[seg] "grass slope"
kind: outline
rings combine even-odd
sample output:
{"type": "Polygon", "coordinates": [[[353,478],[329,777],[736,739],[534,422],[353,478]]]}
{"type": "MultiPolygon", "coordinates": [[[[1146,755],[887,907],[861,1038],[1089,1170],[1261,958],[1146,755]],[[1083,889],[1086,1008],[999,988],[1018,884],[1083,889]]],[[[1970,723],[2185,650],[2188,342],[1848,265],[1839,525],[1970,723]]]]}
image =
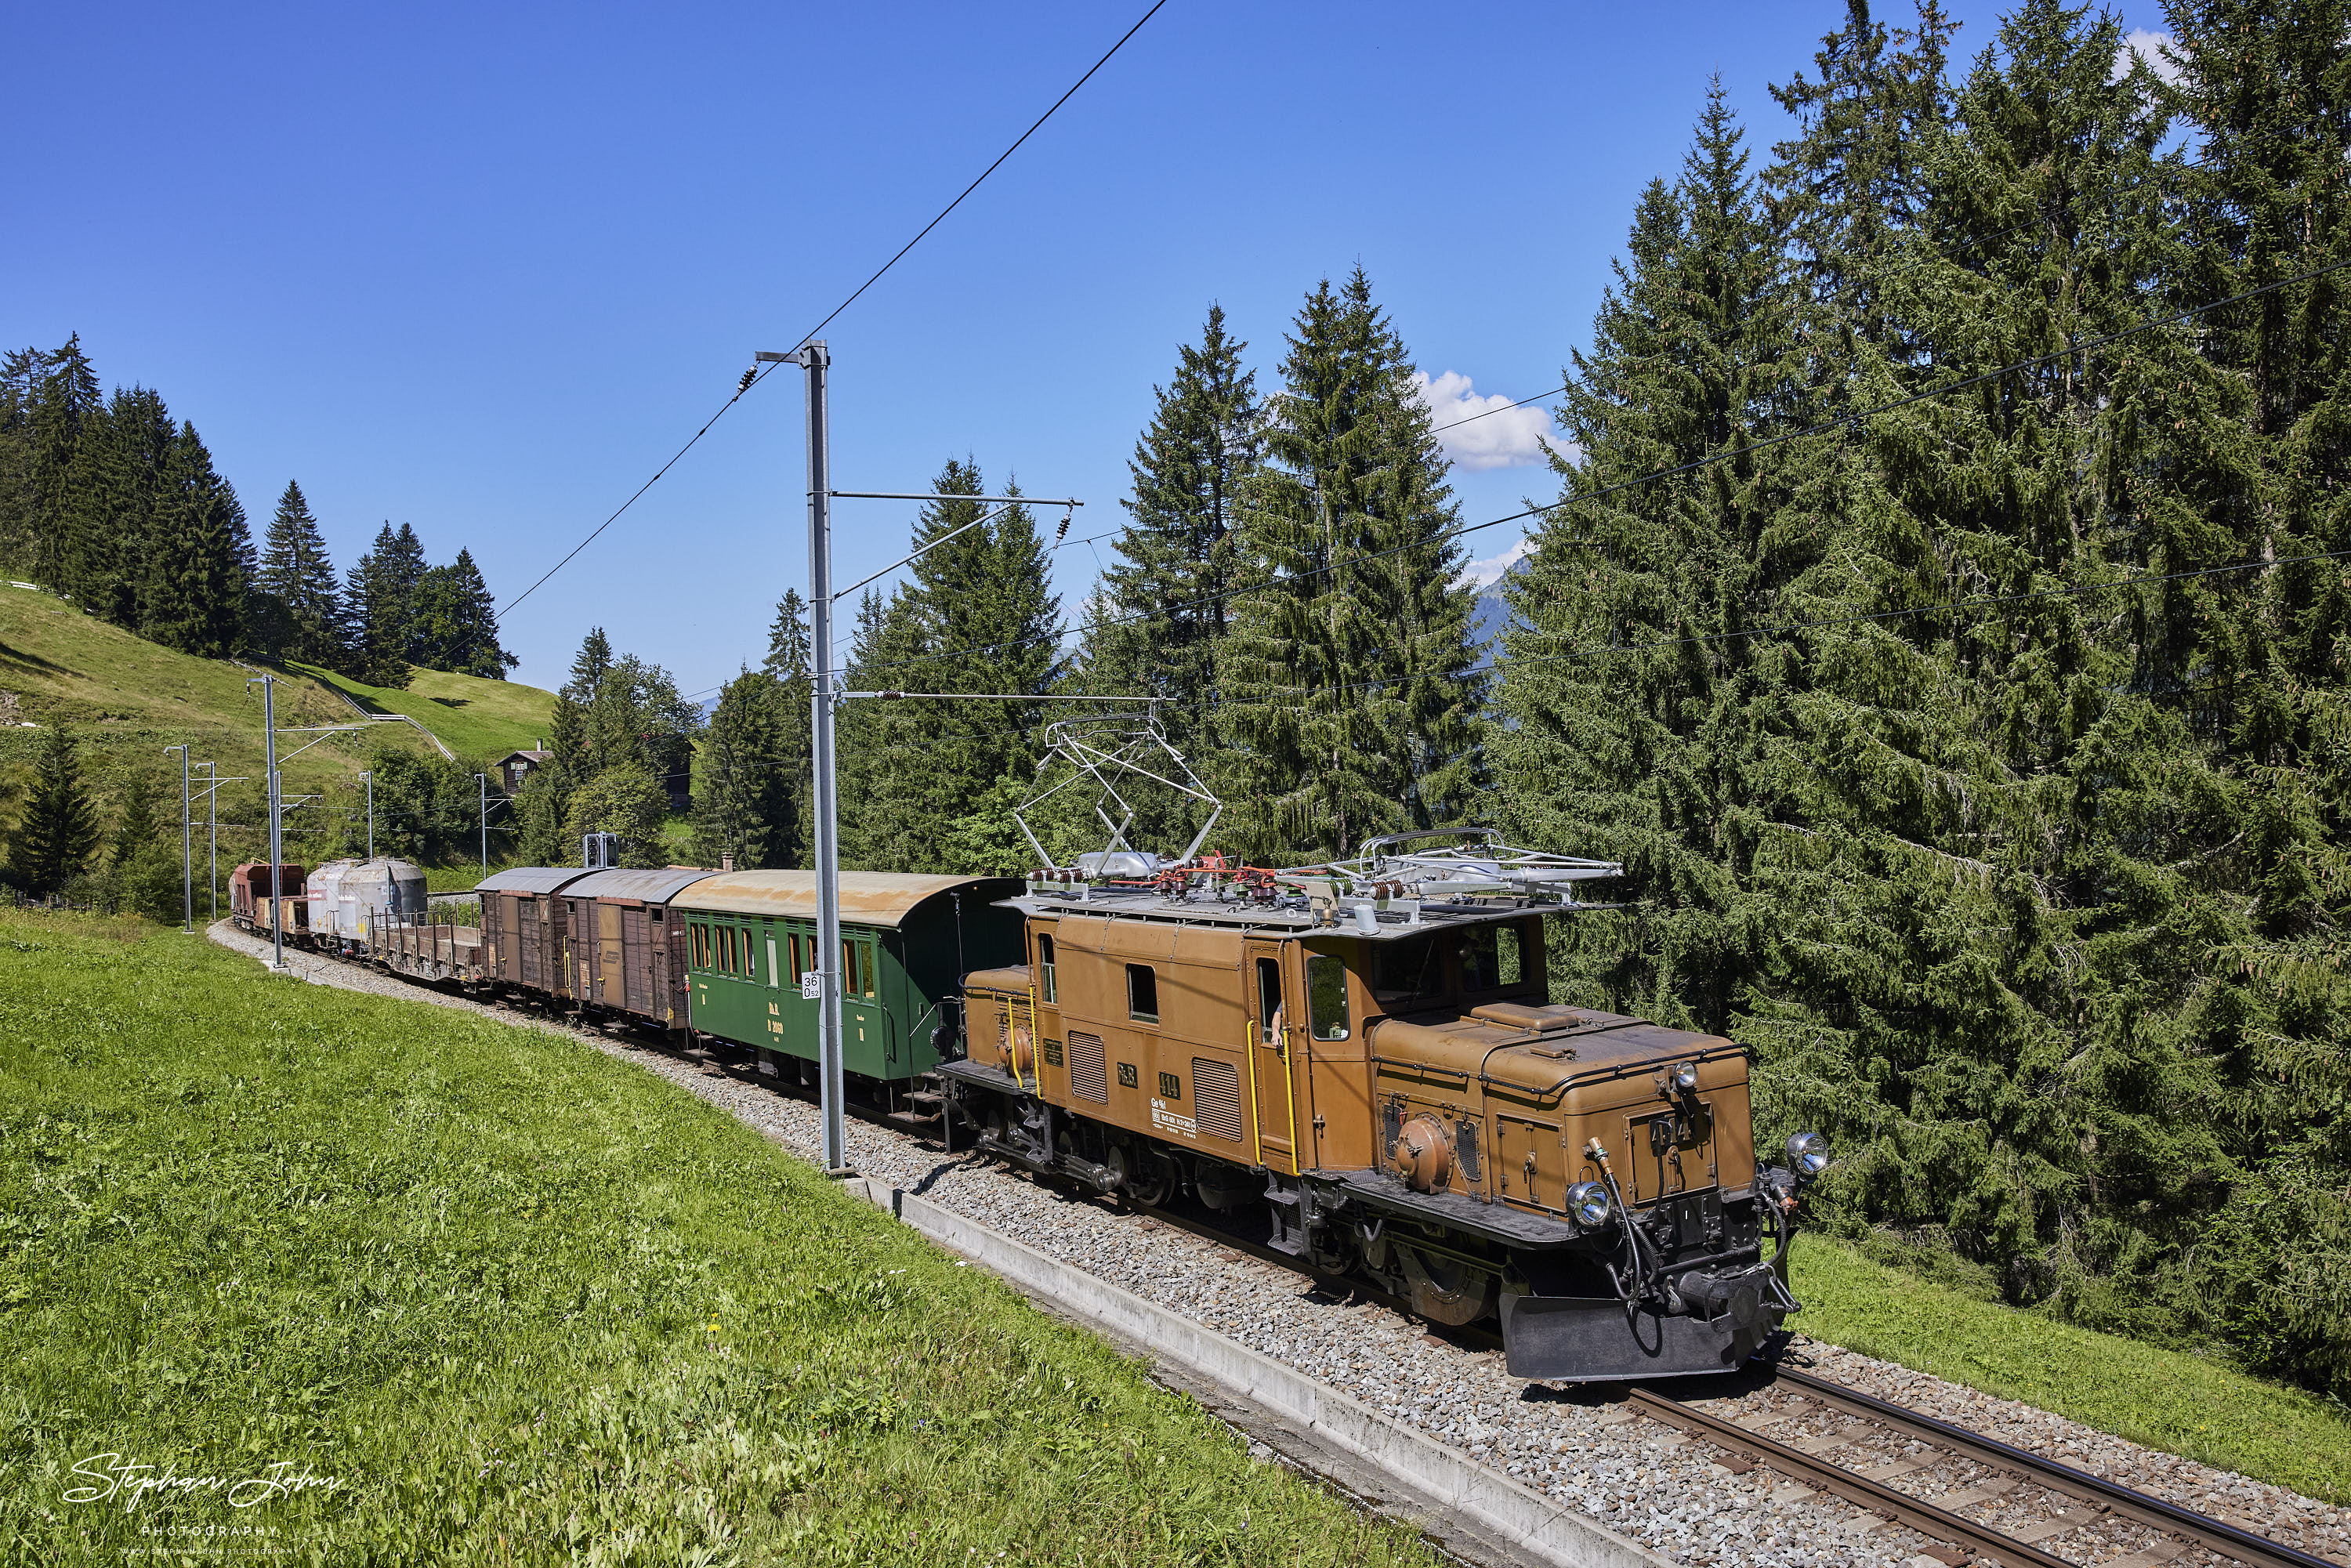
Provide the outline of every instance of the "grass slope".
{"type": "MultiPolygon", "coordinates": [[[[161,814],[177,823],[178,761],[162,748],[187,743],[196,759],[217,761],[219,777],[248,780],[222,787],[218,810],[222,871],[265,852],[263,701],[259,691],[244,685],[256,671],[229,661],[202,659],[173,652],[78,612],[50,594],[0,584],[0,690],[16,695],[23,716],[43,727],[0,729],[0,831],[13,826],[50,726],[66,725],[82,743],[82,765],[108,821],[132,770],[146,770],[167,798],[161,814]]],[[[288,815],[289,858],[301,858],[301,834],[323,810],[355,809],[366,738],[337,737],[290,758],[283,767],[288,796],[323,792],[329,799],[310,811],[288,815]]],[[[281,728],[350,722],[353,716],[342,701],[304,674],[286,673],[277,681],[275,715],[281,728]]],[[[430,743],[405,726],[383,727],[394,744],[427,752],[430,743]]],[[[197,854],[204,853],[203,805],[197,803],[197,854]]],[[[280,737],[289,754],[315,736],[280,737]]]]}
{"type": "Polygon", "coordinates": [[[1433,1563],[1416,1538],[1369,1522],[1280,1469],[1254,1464],[1228,1431],[1123,1361],[831,1186],[804,1165],[685,1092],[573,1041],[443,1010],[274,979],[207,943],[120,923],[0,916],[0,1562],[43,1564],[171,1545],[267,1551],[302,1561],[893,1563],[1433,1563]],[[185,1489],[102,1496],[131,1462],[151,1478],[339,1481],[298,1490],[185,1489]],[[213,1527],[268,1532],[255,1542],[196,1534],[213,1527]]]}
{"type": "Polygon", "coordinates": [[[2205,1358],[2098,1333],[1977,1299],[1866,1259],[1837,1240],[1805,1235],[1796,1242],[1791,1261],[1796,1292],[1807,1308],[1793,1324],[1816,1338],[2063,1415],[2105,1432],[2336,1502],[2351,1502],[2351,1413],[2309,1394],[2255,1379],[2205,1358]]]}
{"type": "Polygon", "coordinates": [[[314,666],[295,666],[319,683],[350,694],[371,712],[408,714],[463,757],[480,759],[515,749],[533,748],[550,733],[555,698],[551,693],[520,684],[417,669],[407,690],[374,687],[314,666]]]}

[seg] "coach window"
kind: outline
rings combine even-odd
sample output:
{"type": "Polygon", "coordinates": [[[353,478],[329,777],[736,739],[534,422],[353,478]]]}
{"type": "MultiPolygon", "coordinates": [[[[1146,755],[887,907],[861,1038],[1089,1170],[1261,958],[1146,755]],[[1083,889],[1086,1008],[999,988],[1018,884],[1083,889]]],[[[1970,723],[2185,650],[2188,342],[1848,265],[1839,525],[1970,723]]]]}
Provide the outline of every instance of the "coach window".
{"type": "Polygon", "coordinates": [[[705,925],[697,922],[690,924],[690,960],[694,968],[699,970],[707,968],[707,931],[705,925]]]}
{"type": "Polygon", "coordinates": [[[846,997],[873,998],[875,994],[874,965],[871,946],[864,942],[843,938],[841,942],[842,994],[846,997]]]}
{"type": "Polygon", "coordinates": [[[1159,1017],[1155,970],[1148,965],[1126,965],[1126,971],[1130,1007],[1130,1019],[1154,1024],[1159,1022],[1159,1017]]]}
{"type": "Polygon", "coordinates": [[[1050,935],[1040,933],[1036,937],[1040,971],[1040,998],[1043,1003],[1050,1005],[1057,1003],[1057,981],[1054,940],[1050,935]]]}
{"type": "Polygon", "coordinates": [[[746,973],[747,977],[756,981],[758,977],[758,938],[756,933],[747,926],[744,930],[746,973]]]}
{"type": "Polygon", "coordinates": [[[1336,1040],[1347,1038],[1349,1028],[1345,964],[1340,957],[1331,955],[1310,955],[1306,962],[1309,1016],[1312,1039],[1319,1040],[1336,1040]]]}

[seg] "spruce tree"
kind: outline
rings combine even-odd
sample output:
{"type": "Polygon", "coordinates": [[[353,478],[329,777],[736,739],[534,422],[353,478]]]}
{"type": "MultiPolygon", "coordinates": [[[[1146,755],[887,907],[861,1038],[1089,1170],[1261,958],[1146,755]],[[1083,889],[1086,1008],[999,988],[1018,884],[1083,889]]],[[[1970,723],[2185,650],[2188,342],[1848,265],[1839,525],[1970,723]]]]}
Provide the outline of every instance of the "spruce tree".
{"type": "Polygon", "coordinates": [[[284,622],[284,637],[280,650],[287,657],[333,666],[340,653],[339,628],[342,615],[336,575],[317,521],[297,483],[289,480],[266,534],[259,581],[284,622]]]}
{"type": "Polygon", "coordinates": [[[2190,866],[2213,886],[2204,906],[2238,920],[2196,931],[2209,945],[2180,1029],[2220,1100],[2213,1116],[2231,1158],[2224,1202],[2169,1274],[2198,1326],[2226,1335],[2254,1365],[2351,1397],[2351,993],[2333,950],[2346,896],[2337,864],[2351,814],[2351,762],[2339,740],[2351,724],[2341,648],[2351,622],[2351,587],[2329,553],[2351,548],[2351,444],[2343,437],[2351,392],[2345,273],[2325,271],[2351,256],[2351,219],[2340,194],[2351,139],[2351,8],[2342,4],[2181,0],[2167,5],[2182,73],[2165,98],[2187,120],[2194,155],[2180,175],[2189,241],[2173,295],[2194,306],[2268,290],[2205,314],[2197,340],[2211,378],[2170,377],[2154,426],[2168,414],[2179,498],[2148,519],[2168,560],[2277,564],[2182,583],[2154,597],[2133,627],[2150,650],[2147,674],[2160,678],[2227,785],[2197,799],[2207,851],[2190,866]]]}
{"type": "Polygon", "coordinates": [[[778,755],[789,783],[793,800],[789,836],[770,844],[768,862],[778,867],[806,866],[813,840],[812,715],[813,677],[808,606],[794,589],[788,589],[778,605],[763,669],[774,680],[778,755]]]}
{"type": "Polygon", "coordinates": [[[225,657],[241,645],[246,581],[241,556],[250,550],[250,540],[235,492],[214,470],[210,456],[192,423],[183,423],[168,461],[154,554],[149,565],[148,588],[142,606],[144,635],[179,651],[212,658],[225,657]]]}
{"type": "Polygon", "coordinates": [[[412,612],[412,585],[402,585],[404,568],[396,537],[387,521],[381,528],[372,549],[348,570],[343,592],[342,672],[363,684],[384,687],[403,688],[410,679],[411,665],[407,653],[412,612]]]}
{"type": "Polygon", "coordinates": [[[716,865],[729,853],[741,869],[787,868],[797,864],[798,794],[780,732],[781,704],[775,677],[765,671],[745,671],[725,686],[702,738],[698,759],[695,804],[695,852],[705,864],[716,865]]]}
{"type": "Polygon", "coordinates": [[[167,486],[178,429],[159,394],[137,387],[113,394],[97,440],[83,444],[90,463],[86,476],[76,481],[76,599],[89,613],[137,632],[146,622],[145,601],[152,577],[152,564],[165,537],[167,486]]]}
{"type": "Polygon", "coordinates": [[[586,636],[572,664],[563,694],[583,705],[592,700],[613,660],[612,646],[601,627],[593,627],[586,636]]]}
{"type": "Polygon", "coordinates": [[[1259,413],[1253,373],[1241,363],[1248,344],[1228,334],[1222,307],[1212,304],[1198,346],[1179,345],[1177,371],[1167,388],[1154,388],[1156,409],[1129,463],[1134,495],[1123,501],[1130,520],[1113,547],[1120,559],[1103,574],[1107,601],[1086,646],[1098,689],[1164,697],[1163,721],[1178,749],[1196,756],[1210,747],[1217,653],[1228,629],[1234,538],[1243,482],[1258,462],[1259,413]]]}
{"type": "Polygon", "coordinates": [[[1478,717],[1484,690],[1468,633],[1475,593],[1456,581],[1467,554],[1450,535],[1457,519],[1426,409],[1410,393],[1413,365],[1358,268],[1340,291],[1322,282],[1299,313],[1264,429],[1268,464],[1252,476],[1242,520],[1235,621],[1218,673],[1228,747],[1226,794],[1238,804],[1233,829],[1246,854],[1350,854],[1363,839],[1403,826],[1458,821],[1477,777],[1478,717]]]}
{"type": "Polygon", "coordinates": [[[494,599],[468,549],[461,547],[455,558],[444,570],[456,632],[446,649],[447,664],[439,667],[485,679],[501,680],[520,660],[505,650],[499,641],[494,599]]]}
{"type": "Polygon", "coordinates": [[[1912,362],[1917,349],[1896,308],[1883,298],[1889,265],[1920,225],[1928,199],[1923,158],[1949,117],[1949,93],[1945,75],[1951,38],[1959,28],[1934,0],[1917,0],[1915,27],[1893,30],[1873,18],[1868,0],[1848,0],[1845,25],[1823,39],[1815,57],[1817,81],[1800,73],[1771,92],[1800,126],[1800,135],[1776,147],[1778,162],[1763,175],[1810,305],[1804,323],[1814,348],[1833,363],[1848,358],[1856,343],[1868,343],[1901,364],[1912,362]]]}
{"type": "Polygon", "coordinates": [[[1800,538],[1766,549],[1787,479],[1761,454],[1684,476],[1673,472],[1785,429],[1792,303],[1780,267],[1780,241],[1747,176],[1742,137],[1719,81],[1710,92],[1678,182],[1654,181],[1638,202],[1625,252],[1594,320],[1592,351],[1574,355],[1559,425],[1583,461],[1556,460],[1562,501],[1531,533],[1531,556],[1504,588],[1513,616],[1502,659],[1501,813],[1514,838],[1548,849],[1623,862],[1628,874],[1608,893],[1634,906],[1630,917],[1588,919],[1572,927],[1554,961],[1570,996],[1614,1002],[1671,1023],[1715,1028],[1757,961],[1748,914],[1720,867],[1731,858],[1761,737],[1748,733],[1754,709],[1767,726],[1787,686],[1767,651],[1738,636],[1772,556],[1802,560],[1800,538]]]}
{"type": "Polygon", "coordinates": [[[32,526],[37,579],[62,592],[74,592],[69,581],[80,554],[72,471],[85,424],[102,411],[102,400],[95,372],[75,333],[57,350],[42,357],[26,414],[26,501],[32,526]]]}
{"type": "Polygon", "coordinates": [[[16,831],[9,845],[8,870],[11,882],[36,897],[50,895],[88,867],[101,837],[98,816],[82,779],[76,743],[65,727],[51,728],[37,760],[33,784],[16,831]]]}
{"type": "MultiPolygon", "coordinates": [[[[1045,549],[1025,505],[993,507],[976,500],[927,504],[913,528],[913,548],[935,546],[911,567],[911,583],[862,605],[852,660],[852,681],[889,689],[976,694],[961,700],[910,699],[845,705],[839,726],[844,854],[869,870],[934,871],[946,866],[948,827],[1004,779],[1025,783],[1033,777],[1045,704],[1038,700],[1060,680],[1059,600],[1049,588],[1045,549]]],[[[966,459],[948,461],[933,486],[938,495],[983,495],[979,467],[966,459]]]]}

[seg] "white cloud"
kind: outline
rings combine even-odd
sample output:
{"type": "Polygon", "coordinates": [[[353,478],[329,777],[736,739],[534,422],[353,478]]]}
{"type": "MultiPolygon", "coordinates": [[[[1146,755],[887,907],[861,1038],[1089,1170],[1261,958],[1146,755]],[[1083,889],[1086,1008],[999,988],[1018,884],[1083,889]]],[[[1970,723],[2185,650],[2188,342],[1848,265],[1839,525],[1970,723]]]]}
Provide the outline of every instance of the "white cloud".
{"type": "Polygon", "coordinates": [[[1512,400],[1499,394],[1478,395],[1468,377],[1449,371],[1432,380],[1423,372],[1415,372],[1414,394],[1430,411],[1438,438],[1451,462],[1473,471],[1547,464],[1545,441],[1573,457],[1572,445],[1554,434],[1549,410],[1536,405],[1511,406],[1512,400]]]}
{"type": "Polygon", "coordinates": [[[1471,560],[1466,568],[1461,581],[1468,585],[1483,588],[1497,581],[1520,561],[1525,559],[1531,553],[1532,546],[1531,540],[1522,537],[1508,549],[1491,558],[1471,560]]]}
{"type": "Polygon", "coordinates": [[[2138,27],[2128,33],[2118,48],[2112,74],[2113,79],[2119,80],[2131,70],[2134,56],[2144,62],[2154,74],[2168,84],[2178,86],[2183,81],[2184,72],[2179,65],[2165,56],[2162,48],[2176,42],[2168,34],[2138,27]]]}

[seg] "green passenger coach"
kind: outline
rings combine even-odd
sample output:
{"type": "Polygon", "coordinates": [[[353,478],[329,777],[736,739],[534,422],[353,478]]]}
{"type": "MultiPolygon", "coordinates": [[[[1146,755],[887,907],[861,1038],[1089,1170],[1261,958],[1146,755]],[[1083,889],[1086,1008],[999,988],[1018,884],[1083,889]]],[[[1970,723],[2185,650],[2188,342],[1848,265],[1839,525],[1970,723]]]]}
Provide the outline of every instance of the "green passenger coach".
{"type": "MultiPolygon", "coordinates": [[[[1019,879],[844,872],[840,878],[844,1071],[886,1084],[931,1072],[961,1021],[955,1009],[963,973],[1021,961],[1022,917],[995,904],[1022,890],[1019,879]]],[[[670,900],[670,920],[685,927],[690,1023],[699,1032],[762,1052],[761,1066],[789,1072],[780,1058],[815,1063],[819,1053],[817,1001],[803,993],[803,981],[817,967],[817,886],[813,871],[724,872],[695,882],[670,900]]]]}

